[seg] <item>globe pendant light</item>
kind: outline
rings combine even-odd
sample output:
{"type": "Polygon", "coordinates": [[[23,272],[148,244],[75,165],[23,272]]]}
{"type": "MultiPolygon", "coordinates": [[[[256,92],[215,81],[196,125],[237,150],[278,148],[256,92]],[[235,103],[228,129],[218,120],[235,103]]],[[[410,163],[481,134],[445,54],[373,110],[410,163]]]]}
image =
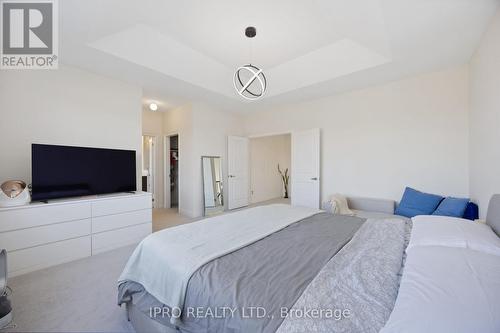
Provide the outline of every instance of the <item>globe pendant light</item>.
{"type": "MultiPolygon", "coordinates": [[[[235,89],[240,96],[248,100],[257,100],[263,97],[266,91],[267,85],[266,78],[262,70],[254,65],[250,64],[247,64],[242,66],[237,69],[234,75],[233,81],[235,89]]],[[[246,38],[252,38],[256,36],[256,29],[253,27],[247,27],[245,31],[246,38]]]]}

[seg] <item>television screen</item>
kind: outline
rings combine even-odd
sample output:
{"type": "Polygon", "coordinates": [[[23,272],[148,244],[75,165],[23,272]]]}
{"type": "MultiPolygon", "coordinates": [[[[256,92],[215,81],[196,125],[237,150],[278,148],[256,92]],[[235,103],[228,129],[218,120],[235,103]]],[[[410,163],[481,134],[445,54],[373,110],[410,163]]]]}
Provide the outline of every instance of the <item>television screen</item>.
{"type": "Polygon", "coordinates": [[[32,200],[37,201],[58,198],[90,195],[120,192],[136,191],[136,151],[49,145],[32,144],[32,200]]]}

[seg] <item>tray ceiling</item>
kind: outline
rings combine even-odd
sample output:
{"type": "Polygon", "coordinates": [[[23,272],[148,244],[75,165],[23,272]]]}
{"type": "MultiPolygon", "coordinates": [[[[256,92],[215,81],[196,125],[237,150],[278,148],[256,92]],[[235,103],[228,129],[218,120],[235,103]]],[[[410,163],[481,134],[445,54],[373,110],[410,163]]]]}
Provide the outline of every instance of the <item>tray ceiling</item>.
{"type": "Polygon", "coordinates": [[[497,0],[379,0],[315,0],[305,1],[275,0],[271,1],[257,0],[251,2],[235,0],[203,1],[144,0],[140,1],[108,0],[66,0],[60,2],[61,20],[61,61],[134,83],[142,85],[148,99],[165,100],[166,104],[174,106],[189,100],[207,101],[235,111],[243,111],[275,103],[294,102],[379,83],[418,73],[466,63],[474,51],[486,26],[499,4],[497,0]],[[252,62],[265,70],[268,81],[268,94],[261,101],[249,104],[239,99],[232,86],[232,75],[237,66],[252,62]],[[257,27],[257,37],[251,40],[244,37],[244,28],[251,25],[257,27]]]}

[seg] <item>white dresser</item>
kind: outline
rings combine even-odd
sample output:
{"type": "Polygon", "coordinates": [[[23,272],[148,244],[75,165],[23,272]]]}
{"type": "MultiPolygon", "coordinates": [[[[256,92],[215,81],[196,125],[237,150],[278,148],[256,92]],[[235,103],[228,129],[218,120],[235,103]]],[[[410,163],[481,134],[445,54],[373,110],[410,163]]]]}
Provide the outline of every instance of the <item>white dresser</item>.
{"type": "Polygon", "coordinates": [[[0,248],[5,248],[8,253],[8,269],[10,277],[70,261],[90,256],[102,252],[138,242],[152,232],[152,197],[150,193],[138,192],[78,198],[51,200],[47,203],[34,203],[18,207],[0,208],[0,248]]]}

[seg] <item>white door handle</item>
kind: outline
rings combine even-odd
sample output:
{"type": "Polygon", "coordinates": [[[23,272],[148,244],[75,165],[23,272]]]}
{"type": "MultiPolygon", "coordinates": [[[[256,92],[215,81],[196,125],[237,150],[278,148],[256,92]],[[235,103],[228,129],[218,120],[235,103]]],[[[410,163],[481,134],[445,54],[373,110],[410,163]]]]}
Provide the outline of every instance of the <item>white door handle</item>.
{"type": "Polygon", "coordinates": [[[316,181],[319,179],[317,177],[313,177],[313,178],[310,179],[316,181]]]}

